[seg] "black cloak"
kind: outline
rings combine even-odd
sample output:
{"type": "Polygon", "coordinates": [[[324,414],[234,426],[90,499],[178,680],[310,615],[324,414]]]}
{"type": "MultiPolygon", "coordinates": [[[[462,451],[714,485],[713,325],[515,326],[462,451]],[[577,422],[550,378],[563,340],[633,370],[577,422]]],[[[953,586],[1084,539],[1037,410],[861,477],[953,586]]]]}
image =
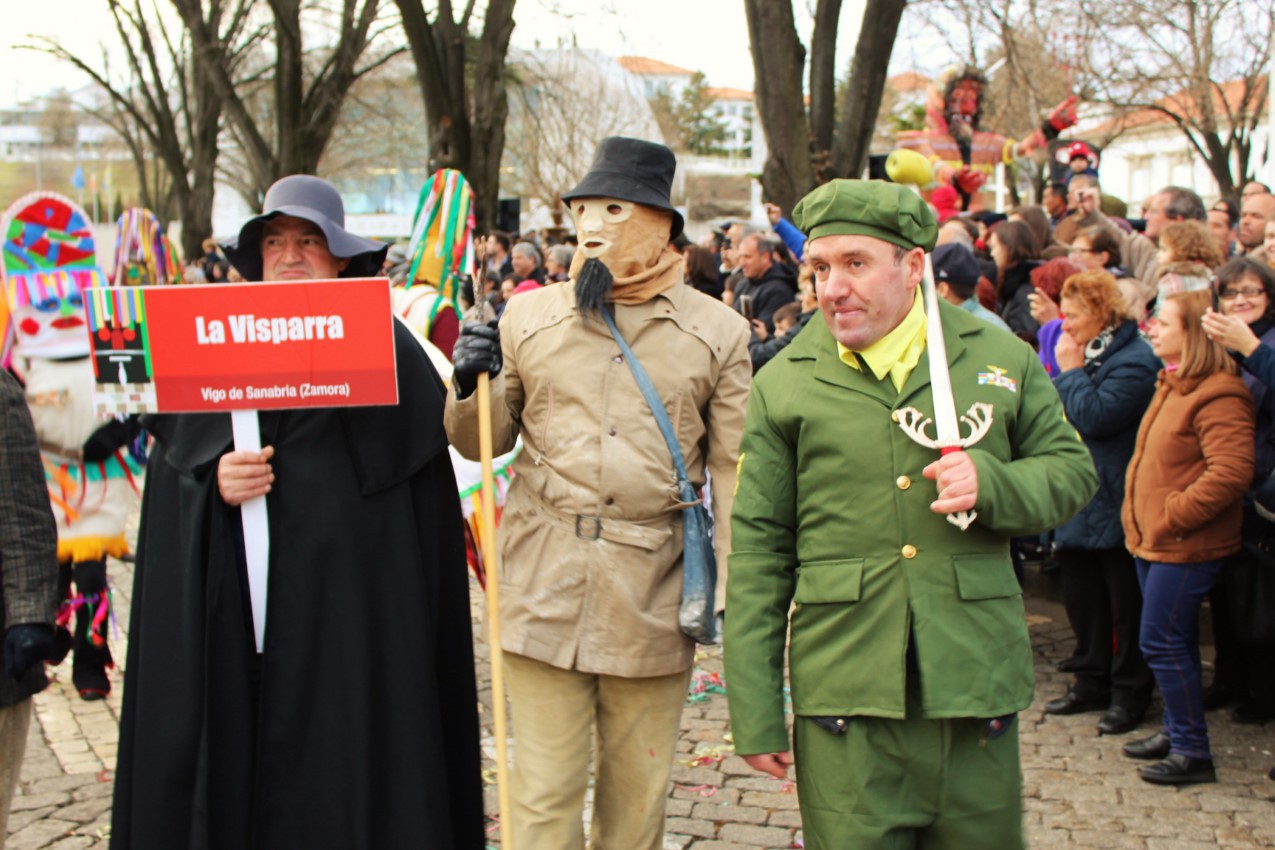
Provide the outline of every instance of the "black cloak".
{"type": "Polygon", "coordinates": [[[146,423],[156,439],[144,496],[135,574],[112,828],[114,850],[380,850],[408,848],[480,850],[484,845],[477,703],[462,519],[442,421],[445,388],[425,354],[402,326],[395,322],[399,406],[261,413],[262,444],[275,446],[273,491],[267,496],[271,539],[266,652],[255,653],[237,508],[229,508],[216,493],[216,461],[233,444],[228,414],[156,416],[146,423]]]}

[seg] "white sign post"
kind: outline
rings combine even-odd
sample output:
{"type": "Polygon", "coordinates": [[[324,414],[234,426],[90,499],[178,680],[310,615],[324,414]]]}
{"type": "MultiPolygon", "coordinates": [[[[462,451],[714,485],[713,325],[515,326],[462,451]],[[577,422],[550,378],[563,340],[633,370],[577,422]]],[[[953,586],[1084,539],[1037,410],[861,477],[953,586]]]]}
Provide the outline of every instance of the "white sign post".
{"type": "MultiPolygon", "coordinates": [[[[246,501],[240,505],[245,547],[247,572],[254,632],[257,652],[263,653],[266,622],[268,574],[269,566],[269,535],[266,497],[262,495],[246,501]]],[[[232,410],[231,415],[235,451],[258,451],[262,449],[258,414],[257,410],[232,410]]]]}

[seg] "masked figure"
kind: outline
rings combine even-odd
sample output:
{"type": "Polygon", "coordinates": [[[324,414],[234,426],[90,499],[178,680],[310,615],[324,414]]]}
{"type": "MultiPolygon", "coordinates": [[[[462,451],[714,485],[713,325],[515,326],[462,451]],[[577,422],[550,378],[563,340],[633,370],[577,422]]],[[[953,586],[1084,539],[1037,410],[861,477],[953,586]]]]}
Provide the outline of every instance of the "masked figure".
{"type": "Polygon", "coordinates": [[[408,251],[410,264],[404,280],[395,280],[392,295],[395,312],[412,328],[450,359],[459,330],[461,276],[473,266],[473,233],[475,221],[472,209],[473,193],[461,173],[451,169],[442,169],[435,173],[422,189],[413,227],[412,241],[408,251]]]}
{"type": "Polygon", "coordinates": [[[167,285],[181,282],[181,264],[162,226],[154,213],[144,208],[130,208],[122,213],[118,220],[115,248],[115,260],[112,281],[115,286],[142,286],[167,285]]]}
{"type": "Polygon", "coordinates": [[[93,411],[94,374],[85,319],[84,291],[107,283],[95,260],[94,242],[85,214],[68,199],[44,192],[20,198],[4,215],[4,281],[14,341],[9,366],[22,381],[39,440],[51,502],[57,522],[62,604],[58,614],[52,663],[58,663],[73,649],[73,682],[84,700],[102,699],[112,688],[106,670],[114,665],[107,641],[110,595],[106,577],[106,556],[126,556],[125,522],[138,497],[136,462],[122,449],[136,434],[135,424],[113,419],[103,422],[93,411]]]}
{"type": "Polygon", "coordinates": [[[900,148],[915,150],[930,159],[934,167],[934,177],[939,185],[948,184],[957,189],[960,210],[971,211],[987,208],[988,200],[980,190],[999,164],[1009,165],[1057,137],[1059,132],[1073,125],[1076,119],[1076,96],[1071,96],[1056,107],[1038,129],[1026,139],[1018,141],[997,133],[981,129],[980,122],[987,82],[982,73],[970,66],[959,70],[953,69],[937,81],[927,107],[927,130],[899,133],[900,148]]]}
{"type": "Polygon", "coordinates": [[[649,850],[661,848],[667,787],[694,654],[694,642],[679,630],[678,615],[682,583],[682,511],[670,449],[613,335],[600,316],[607,311],[649,377],[672,422],[691,482],[700,489],[710,472],[720,565],[724,566],[738,442],[751,374],[747,324],[736,312],[684,283],[680,258],[668,245],[684,224],[668,199],[676,160],[662,144],[612,137],[601,142],[592,169],[575,189],[562,195],[575,223],[580,246],[570,267],[571,280],[530,291],[510,300],[498,326],[465,325],[456,346],[445,420],[450,439],[465,457],[479,458],[476,385],[479,373],[491,374],[493,450],[499,454],[523,440],[500,529],[502,644],[516,741],[510,830],[518,848],[583,848],[582,814],[595,723],[597,740],[591,846],[649,850]]]}

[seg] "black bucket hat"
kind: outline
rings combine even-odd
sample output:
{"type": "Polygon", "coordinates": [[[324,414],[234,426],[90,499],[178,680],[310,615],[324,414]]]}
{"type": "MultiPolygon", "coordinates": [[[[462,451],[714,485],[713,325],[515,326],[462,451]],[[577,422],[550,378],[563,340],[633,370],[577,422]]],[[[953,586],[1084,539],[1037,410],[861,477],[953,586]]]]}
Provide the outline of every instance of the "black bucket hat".
{"type": "Polygon", "coordinates": [[[591,169],[575,188],[561,196],[564,202],[583,197],[605,197],[628,201],[671,212],[673,217],[669,239],[676,238],[684,228],[684,218],[670,203],[670,193],[677,162],[674,155],[667,146],[643,140],[623,137],[607,137],[600,142],[591,169]]]}
{"type": "Polygon", "coordinates": [[[262,214],[251,219],[243,225],[236,240],[221,245],[227,258],[247,281],[260,281],[263,272],[260,244],[265,224],[273,218],[284,215],[306,220],[316,225],[324,232],[331,255],[350,261],[340,276],[348,278],[379,276],[389,244],[351,234],[344,229],[344,207],[340,195],[332,185],[320,178],[308,175],[292,175],[276,181],[266,193],[262,214]]]}

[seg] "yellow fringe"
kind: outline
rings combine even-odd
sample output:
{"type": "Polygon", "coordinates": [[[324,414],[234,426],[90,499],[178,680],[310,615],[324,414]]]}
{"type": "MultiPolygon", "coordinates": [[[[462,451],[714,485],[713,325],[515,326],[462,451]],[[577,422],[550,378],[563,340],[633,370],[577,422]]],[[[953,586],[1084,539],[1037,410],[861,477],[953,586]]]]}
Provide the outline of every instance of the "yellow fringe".
{"type": "Polygon", "coordinates": [[[76,562],[100,560],[107,556],[118,558],[130,552],[126,537],[122,534],[115,537],[87,537],[68,540],[58,540],[58,560],[64,562],[76,562]]]}

